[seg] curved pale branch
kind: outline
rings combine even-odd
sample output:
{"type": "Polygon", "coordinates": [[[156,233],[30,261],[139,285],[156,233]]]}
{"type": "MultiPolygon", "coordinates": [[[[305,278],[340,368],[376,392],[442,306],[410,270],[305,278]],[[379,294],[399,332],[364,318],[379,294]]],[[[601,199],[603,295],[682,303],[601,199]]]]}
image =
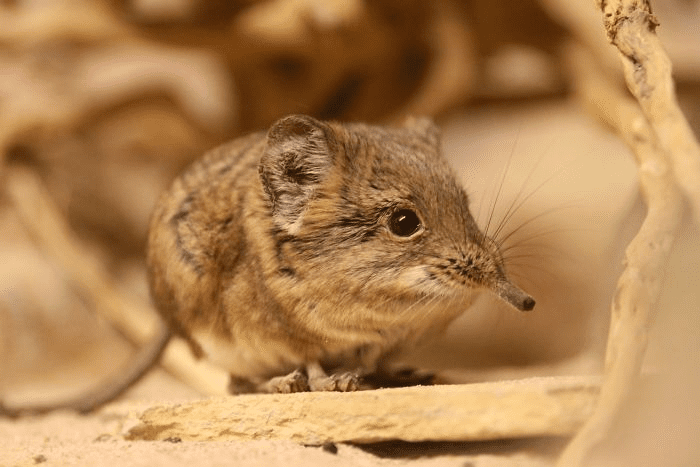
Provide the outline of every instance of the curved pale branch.
{"type": "Polygon", "coordinates": [[[638,233],[626,250],[625,269],[618,282],[616,293],[611,306],[611,320],[606,357],[606,376],[595,412],[565,450],[558,462],[559,466],[574,467],[584,465],[594,447],[606,437],[611,425],[641,368],[654,306],[659,296],[663,272],[683,213],[683,193],[689,200],[697,220],[700,224],[700,151],[696,140],[676,101],[670,62],[655,34],[657,23],[647,1],[621,0],[607,1],[601,0],[597,3],[603,12],[605,27],[609,38],[620,52],[628,87],[638,102],[633,101],[595,67],[593,59],[581,48],[572,48],[570,60],[576,76],[578,89],[597,114],[617,131],[633,151],[639,168],[640,187],[647,206],[647,215],[638,233]]]}

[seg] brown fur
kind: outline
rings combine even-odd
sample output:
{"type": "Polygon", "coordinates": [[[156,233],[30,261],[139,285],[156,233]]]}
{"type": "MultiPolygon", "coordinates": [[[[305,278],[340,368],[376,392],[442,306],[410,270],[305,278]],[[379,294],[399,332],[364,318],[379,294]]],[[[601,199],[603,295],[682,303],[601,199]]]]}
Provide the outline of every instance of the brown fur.
{"type": "Polygon", "coordinates": [[[468,198],[440,153],[438,129],[426,119],[411,120],[399,129],[355,124],[324,123],[305,116],[291,116],[276,122],[267,134],[258,133],[214,149],[183,174],[161,198],[152,217],[148,251],[150,286],[157,307],[174,332],[184,337],[207,356],[227,367],[235,377],[256,381],[285,373],[309,363],[370,372],[383,362],[389,354],[443,328],[469,306],[473,289],[488,288],[519,309],[531,309],[535,301],[507,281],[496,247],[480,233],[468,209],[468,198]],[[392,233],[389,220],[398,209],[411,209],[422,222],[417,233],[404,237],[392,233]],[[233,365],[207,351],[200,338],[207,335],[230,348],[226,351],[245,360],[246,365],[233,365]]]}

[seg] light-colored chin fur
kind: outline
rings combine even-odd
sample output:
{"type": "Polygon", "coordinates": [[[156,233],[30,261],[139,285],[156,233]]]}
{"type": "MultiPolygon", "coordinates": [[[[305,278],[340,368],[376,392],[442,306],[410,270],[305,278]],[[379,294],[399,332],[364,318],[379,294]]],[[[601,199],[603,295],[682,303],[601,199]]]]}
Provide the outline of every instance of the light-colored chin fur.
{"type": "Polygon", "coordinates": [[[431,281],[426,270],[426,266],[411,266],[413,267],[408,267],[401,271],[398,280],[401,286],[406,288],[408,290],[419,290],[422,292],[430,294],[433,293],[439,294],[440,292],[438,285],[431,281]],[[430,290],[434,288],[436,290],[430,290]]]}
{"type": "Polygon", "coordinates": [[[458,301],[462,299],[466,300],[465,310],[468,305],[471,295],[475,292],[471,287],[468,291],[464,285],[451,286],[430,278],[427,266],[412,266],[404,269],[400,274],[397,281],[400,287],[404,290],[413,290],[419,295],[441,298],[447,301],[458,301]]]}

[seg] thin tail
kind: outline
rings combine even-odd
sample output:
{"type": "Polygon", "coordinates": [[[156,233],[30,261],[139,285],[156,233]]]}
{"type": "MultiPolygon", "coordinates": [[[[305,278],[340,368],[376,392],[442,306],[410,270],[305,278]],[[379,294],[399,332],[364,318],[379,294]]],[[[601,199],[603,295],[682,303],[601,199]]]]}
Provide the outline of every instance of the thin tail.
{"type": "Polygon", "coordinates": [[[153,338],[143,347],[139,350],[134,358],[127,362],[126,366],[93,389],[69,400],[41,405],[21,407],[7,407],[0,400],[0,416],[15,418],[23,416],[43,414],[58,410],[70,410],[80,413],[87,413],[95,410],[107,403],[111,402],[136,383],[158,362],[171,337],[171,332],[168,326],[161,321],[153,338]]]}

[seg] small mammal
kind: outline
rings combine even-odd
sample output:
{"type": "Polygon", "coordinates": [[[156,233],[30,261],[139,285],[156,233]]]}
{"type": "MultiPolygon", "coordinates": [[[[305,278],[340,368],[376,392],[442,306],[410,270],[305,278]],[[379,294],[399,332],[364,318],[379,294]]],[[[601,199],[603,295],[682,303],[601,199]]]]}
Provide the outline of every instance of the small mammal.
{"type": "MultiPolygon", "coordinates": [[[[438,128],[427,119],[410,119],[400,128],[318,121],[308,116],[294,115],[280,119],[265,133],[255,133],[214,149],[186,170],[160,199],[154,211],[149,232],[147,255],[150,288],[155,305],[167,325],[154,341],[150,354],[120,384],[130,384],[154,362],[172,334],[185,338],[196,355],[207,358],[231,372],[235,392],[256,391],[353,390],[360,376],[382,369],[393,354],[442,330],[468,307],[477,289],[487,289],[520,311],[532,310],[535,300],[508,280],[497,245],[479,230],[468,208],[468,198],[441,153],[438,128]]],[[[105,400],[91,400],[78,410],[88,410],[105,400]]],[[[113,397],[125,387],[111,387],[108,396],[113,397]]]]}

